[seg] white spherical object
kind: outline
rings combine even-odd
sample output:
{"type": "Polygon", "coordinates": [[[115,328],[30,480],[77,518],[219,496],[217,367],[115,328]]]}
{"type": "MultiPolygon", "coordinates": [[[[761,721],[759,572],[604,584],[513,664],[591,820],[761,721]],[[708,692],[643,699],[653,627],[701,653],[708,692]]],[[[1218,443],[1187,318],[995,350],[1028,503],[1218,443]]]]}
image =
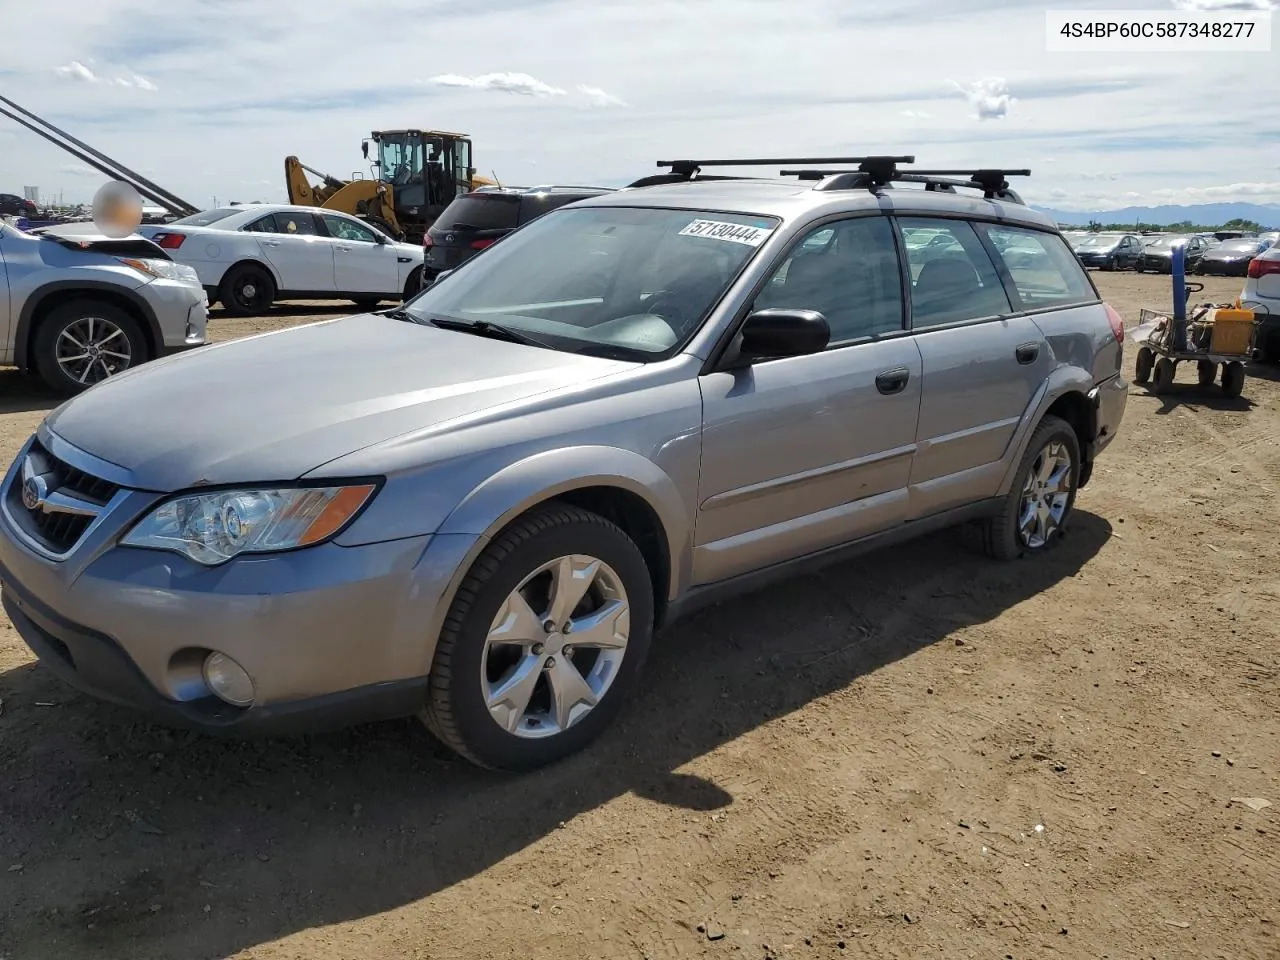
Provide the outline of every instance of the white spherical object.
{"type": "Polygon", "coordinates": [[[133,186],[123,181],[110,181],[102,186],[94,196],[92,207],[94,223],[104,235],[113,238],[123,238],[133,233],[142,222],[142,198],[133,186]]]}

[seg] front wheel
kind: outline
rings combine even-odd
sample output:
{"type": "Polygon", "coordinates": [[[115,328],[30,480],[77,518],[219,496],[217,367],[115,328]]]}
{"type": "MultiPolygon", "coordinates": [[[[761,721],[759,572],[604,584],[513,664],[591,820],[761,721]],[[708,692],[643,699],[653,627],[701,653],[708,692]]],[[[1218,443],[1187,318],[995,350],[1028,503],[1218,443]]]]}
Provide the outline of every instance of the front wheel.
{"type": "Polygon", "coordinates": [[[1198,385],[1202,387],[1208,387],[1213,385],[1217,375],[1217,364],[1212,361],[1202,359],[1197,362],[1198,385]]]}
{"type": "Polygon", "coordinates": [[[621,529],[600,516],[566,505],[549,505],[518,519],[491,543],[477,559],[457,593],[442,629],[432,666],[429,691],[422,717],[430,730],[450,748],[480,766],[517,771],[539,768],[581,750],[608,726],[636,684],[650,642],[654,613],[652,579],[640,549],[621,529]]]}
{"type": "Polygon", "coordinates": [[[1046,415],[1032,436],[1013,484],[1000,511],[987,522],[984,533],[987,552],[996,559],[1009,560],[1042,553],[1052,548],[1063,536],[1075,498],[1081,466],[1080,444],[1074,429],[1061,418],[1046,415]]]}
{"type": "Polygon", "coordinates": [[[1176,366],[1173,360],[1166,357],[1157,360],[1154,368],[1153,381],[1153,392],[1157,394],[1167,393],[1172,387],[1176,373],[1176,366]]]}
{"type": "Polygon", "coordinates": [[[1230,398],[1238,398],[1242,393],[1246,377],[1244,365],[1238,361],[1233,361],[1224,365],[1222,374],[1221,385],[1224,395],[1230,398]]]}
{"type": "Polygon", "coordinates": [[[1137,353],[1135,363],[1135,382],[1140,385],[1144,385],[1149,381],[1155,361],[1154,352],[1148,347],[1142,346],[1137,353]]]}
{"type": "Polygon", "coordinates": [[[409,300],[423,289],[423,266],[417,266],[411,272],[406,280],[402,299],[405,301],[409,300]]]}
{"type": "Polygon", "coordinates": [[[149,359],[148,343],[137,321],[121,308],[111,303],[90,299],[68,301],[56,307],[40,322],[33,345],[34,365],[42,379],[54,390],[64,395],[73,395],[149,359]]]}

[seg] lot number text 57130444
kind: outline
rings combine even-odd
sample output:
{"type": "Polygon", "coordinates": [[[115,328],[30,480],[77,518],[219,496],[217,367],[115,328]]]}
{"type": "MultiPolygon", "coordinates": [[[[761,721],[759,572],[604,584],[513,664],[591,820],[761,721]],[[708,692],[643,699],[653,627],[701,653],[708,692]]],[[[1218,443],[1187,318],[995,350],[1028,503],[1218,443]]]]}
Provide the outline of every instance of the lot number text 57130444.
{"type": "Polygon", "coordinates": [[[1049,52],[1270,52],[1272,48],[1272,15],[1270,11],[1228,10],[1214,13],[1175,11],[1049,11],[1046,15],[1046,47],[1049,52]]]}

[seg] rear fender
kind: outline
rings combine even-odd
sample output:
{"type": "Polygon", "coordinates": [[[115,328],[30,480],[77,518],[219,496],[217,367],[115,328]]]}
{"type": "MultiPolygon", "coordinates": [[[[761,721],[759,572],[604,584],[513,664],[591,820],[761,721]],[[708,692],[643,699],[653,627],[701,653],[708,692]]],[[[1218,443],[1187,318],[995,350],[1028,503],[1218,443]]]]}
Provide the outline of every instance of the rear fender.
{"type": "MultiPolygon", "coordinates": [[[[1068,393],[1079,393],[1087,402],[1094,385],[1092,378],[1086,371],[1075,367],[1059,367],[1050,374],[1027,408],[1018,426],[1006,457],[1006,468],[999,489],[999,496],[1005,496],[1011,488],[1033,432],[1053,404],[1068,393]]],[[[1091,422],[1086,430],[1087,436],[1086,443],[1091,443],[1097,431],[1092,418],[1094,411],[1093,404],[1089,402],[1091,422]]],[[[1089,456],[1087,447],[1081,452],[1089,456]]]]}

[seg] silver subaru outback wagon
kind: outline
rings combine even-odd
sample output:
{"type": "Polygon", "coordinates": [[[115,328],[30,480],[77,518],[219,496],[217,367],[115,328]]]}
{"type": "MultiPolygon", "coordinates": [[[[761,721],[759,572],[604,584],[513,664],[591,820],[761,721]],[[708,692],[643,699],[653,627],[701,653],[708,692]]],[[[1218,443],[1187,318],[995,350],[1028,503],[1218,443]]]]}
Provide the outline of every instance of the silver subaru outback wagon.
{"type": "Polygon", "coordinates": [[[1120,375],[1123,329],[1052,223],[985,171],[951,181],[865,164],[804,179],[702,177],[697,163],[552,212],[510,235],[396,310],[344,318],[226,343],[122,373],[53,411],[21,450],[0,488],[0,575],[5,610],[41,662],[82,691],[211,732],[292,731],[418,714],[444,743],[479,765],[528,770],[581,749],[607,726],[635,687],[654,629],[707,600],[858,550],[968,520],[982,523],[989,552],[1003,559],[1053,548],[1098,455],[1117,434],[1128,392],[1120,375]],[[216,393],[217,415],[193,416],[216,393]]]}

